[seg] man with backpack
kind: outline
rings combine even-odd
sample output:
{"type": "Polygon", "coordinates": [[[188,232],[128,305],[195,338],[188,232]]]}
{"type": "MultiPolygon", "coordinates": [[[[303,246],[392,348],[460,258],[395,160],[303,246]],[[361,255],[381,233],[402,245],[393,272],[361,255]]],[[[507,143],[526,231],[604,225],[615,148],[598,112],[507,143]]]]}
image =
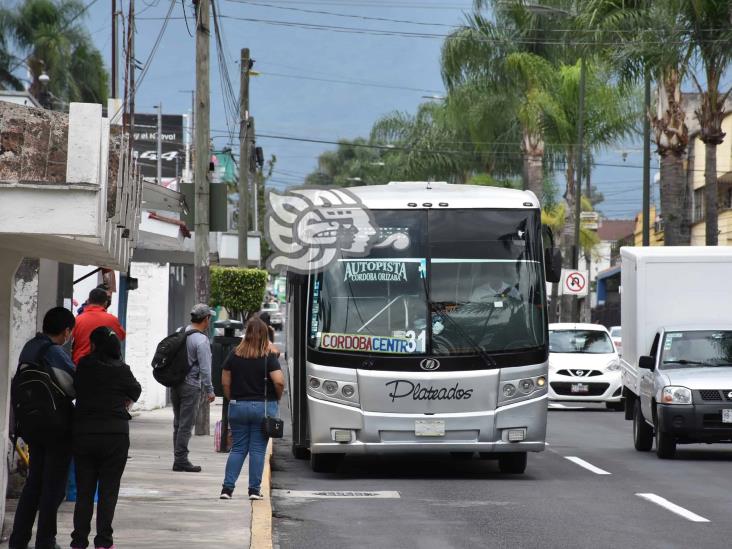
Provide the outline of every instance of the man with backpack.
{"type": "Polygon", "coordinates": [[[201,399],[201,388],[205,389],[209,403],[215,399],[211,376],[211,347],[208,335],[210,324],[210,319],[214,312],[208,305],[201,303],[194,306],[191,312],[191,324],[185,328],[185,337],[188,371],[183,381],[171,387],[171,398],[174,414],[174,456],[173,471],[186,472],[201,472],[201,467],[191,463],[188,457],[189,453],[188,447],[201,399]]]}
{"type": "Polygon", "coordinates": [[[21,435],[29,447],[30,460],[28,476],[18,503],[9,544],[10,549],[26,549],[32,535],[32,530],[37,514],[38,518],[35,549],[54,549],[60,547],[55,543],[57,511],[64,497],[71,454],[71,424],[73,391],[74,364],[61,346],[70,338],[76,322],[73,313],[62,307],[54,307],[47,312],[43,321],[43,331],[27,342],[21,352],[17,371],[11,385],[11,398],[16,427],[15,435],[21,435]]]}

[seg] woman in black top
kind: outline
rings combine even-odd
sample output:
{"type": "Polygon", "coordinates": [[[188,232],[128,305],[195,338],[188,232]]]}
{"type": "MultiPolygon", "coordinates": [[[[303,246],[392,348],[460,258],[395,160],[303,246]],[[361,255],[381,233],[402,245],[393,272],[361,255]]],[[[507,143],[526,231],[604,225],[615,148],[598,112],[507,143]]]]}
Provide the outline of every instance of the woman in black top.
{"type": "Polygon", "coordinates": [[[277,357],[271,353],[267,325],[259,318],[253,318],[248,321],[245,336],[235,350],[228,356],[223,365],[222,382],[224,394],[230,401],[228,415],[233,441],[233,446],[227,461],[223,486],[221,492],[221,499],[230,499],[244,462],[248,453],[250,458],[249,469],[249,499],[261,499],[261,485],[267,441],[262,430],[262,420],[265,415],[265,397],[267,401],[267,416],[277,416],[277,402],[281,397],[284,387],[284,379],[277,357]]]}
{"type": "Polygon", "coordinates": [[[126,464],[129,447],[129,421],[131,417],[127,408],[141,395],[141,387],[126,364],[121,359],[121,344],[114,331],[106,327],[99,327],[90,334],[91,353],[81,359],[77,367],[74,385],[76,392],[76,405],[74,413],[72,446],[76,469],[77,492],[71,548],[87,548],[94,506],[94,496],[98,483],[97,533],[93,543],[96,548],[114,548],[112,523],[119,492],[121,478],[126,464]]]}

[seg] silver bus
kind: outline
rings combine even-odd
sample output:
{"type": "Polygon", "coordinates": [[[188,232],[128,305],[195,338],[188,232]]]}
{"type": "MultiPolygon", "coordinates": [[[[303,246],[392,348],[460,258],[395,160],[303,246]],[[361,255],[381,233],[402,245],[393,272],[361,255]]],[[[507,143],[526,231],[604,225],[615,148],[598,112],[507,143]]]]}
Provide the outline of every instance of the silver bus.
{"type": "MultiPolygon", "coordinates": [[[[343,456],[391,453],[428,453],[479,454],[484,459],[497,459],[503,473],[524,473],[528,453],[545,449],[548,346],[546,280],[558,281],[562,262],[548,231],[542,228],[539,203],[533,193],[492,187],[412,182],[349,188],[369,216],[377,244],[361,254],[338,253],[327,267],[315,273],[287,273],[287,356],[294,456],[311,460],[313,471],[331,471],[343,456]]],[[[326,215],[340,219],[355,214],[344,205],[326,215]]]]}

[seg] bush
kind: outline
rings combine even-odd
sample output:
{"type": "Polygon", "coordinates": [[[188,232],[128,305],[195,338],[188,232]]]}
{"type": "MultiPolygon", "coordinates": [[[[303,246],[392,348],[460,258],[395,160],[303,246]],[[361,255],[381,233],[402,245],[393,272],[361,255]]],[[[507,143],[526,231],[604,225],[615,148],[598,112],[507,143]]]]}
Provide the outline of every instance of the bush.
{"type": "Polygon", "coordinates": [[[258,269],[211,267],[211,305],[216,306],[224,306],[233,317],[238,317],[245,319],[250,315],[259,311],[264,297],[268,277],[268,273],[264,270],[258,269]]]}

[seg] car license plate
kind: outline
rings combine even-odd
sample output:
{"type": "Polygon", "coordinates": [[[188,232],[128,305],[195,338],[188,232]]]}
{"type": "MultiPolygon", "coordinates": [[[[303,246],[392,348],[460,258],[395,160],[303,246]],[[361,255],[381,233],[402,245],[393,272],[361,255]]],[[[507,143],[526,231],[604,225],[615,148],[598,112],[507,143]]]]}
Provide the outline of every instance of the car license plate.
{"type": "Polygon", "coordinates": [[[571,392],[574,393],[585,393],[589,392],[589,386],[586,384],[580,383],[576,383],[571,385],[571,392]]]}
{"type": "Polygon", "coordinates": [[[725,423],[732,423],[732,409],[723,409],[722,412],[722,422],[725,423]]]}
{"type": "Polygon", "coordinates": [[[445,436],[445,420],[415,420],[415,436],[445,436]]]}

